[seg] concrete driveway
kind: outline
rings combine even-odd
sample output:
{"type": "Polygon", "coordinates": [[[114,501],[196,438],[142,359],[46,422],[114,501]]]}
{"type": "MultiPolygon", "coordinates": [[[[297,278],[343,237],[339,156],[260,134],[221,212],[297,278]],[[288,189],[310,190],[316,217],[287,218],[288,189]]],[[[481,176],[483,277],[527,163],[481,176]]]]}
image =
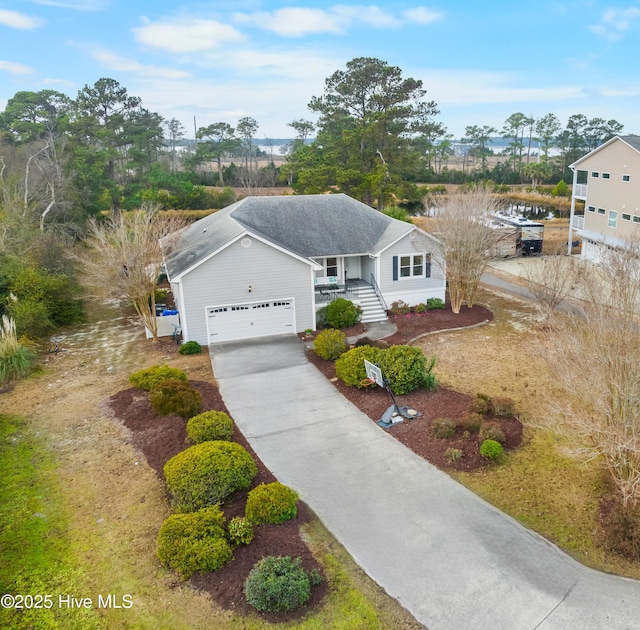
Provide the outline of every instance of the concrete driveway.
{"type": "Polygon", "coordinates": [[[211,346],[212,365],[230,414],[259,455],[280,481],[296,489],[365,572],[430,630],[638,630],[640,626],[640,582],[605,575],[582,566],[544,539],[514,521],[408,450],[350,404],[304,357],[303,344],[295,337],[280,337],[266,340],[211,346]]]}

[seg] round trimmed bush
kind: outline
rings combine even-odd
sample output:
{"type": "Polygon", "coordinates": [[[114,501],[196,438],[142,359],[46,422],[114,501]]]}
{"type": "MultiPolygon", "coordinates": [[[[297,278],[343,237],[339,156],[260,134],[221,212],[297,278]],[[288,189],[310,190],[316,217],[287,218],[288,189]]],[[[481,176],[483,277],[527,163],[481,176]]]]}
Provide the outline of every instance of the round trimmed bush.
{"type": "Polygon", "coordinates": [[[228,535],[231,542],[235,545],[246,545],[250,544],[254,537],[254,533],[253,526],[248,519],[241,517],[234,517],[229,521],[228,528],[228,535]]]}
{"type": "Polygon", "coordinates": [[[233,432],[234,425],[233,421],[225,412],[219,411],[207,411],[191,417],[187,423],[186,428],[187,434],[189,439],[192,444],[199,444],[207,441],[226,440],[230,440],[233,432]]]}
{"type": "Polygon", "coordinates": [[[440,310],[445,308],[445,304],[444,301],[438,298],[428,298],[426,305],[428,310],[440,310]]]}
{"type": "Polygon", "coordinates": [[[233,553],[226,537],[224,516],[218,506],[211,506],[192,513],[184,514],[174,514],[168,517],[161,526],[158,538],[158,556],[164,565],[176,571],[184,581],[197,572],[206,573],[218,570],[231,560],[233,553]]]}
{"type": "Polygon", "coordinates": [[[432,372],[435,362],[433,357],[427,366],[427,360],[422,351],[418,348],[406,345],[395,345],[385,351],[380,360],[380,365],[383,374],[388,381],[391,388],[394,393],[402,395],[421,387],[426,387],[430,389],[435,389],[437,382],[432,372]]]}
{"type": "Polygon", "coordinates": [[[346,350],[346,336],[339,330],[331,328],[321,331],[314,340],[314,350],[318,356],[326,360],[336,361],[346,350]]]}
{"type": "Polygon", "coordinates": [[[146,391],[150,391],[159,385],[163,381],[167,379],[176,379],[187,382],[188,378],[185,372],[177,368],[172,368],[166,365],[158,365],[139,370],[130,375],[129,382],[132,386],[140,388],[146,391]]]}
{"type": "Polygon", "coordinates": [[[248,603],[259,611],[264,612],[284,612],[294,610],[302,606],[310,599],[311,589],[309,577],[302,567],[299,558],[293,559],[287,556],[281,557],[268,556],[257,562],[252,569],[244,585],[244,591],[248,603]]]}
{"type": "Polygon", "coordinates": [[[501,444],[495,440],[487,439],[481,444],[480,451],[481,456],[487,459],[492,460],[497,460],[501,459],[504,453],[504,450],[501,444]]]}
{"type": "Polygon", "coordinates": [[[262,484],[251,490],[248,494],[245,509],[245,517],[252,523],[258,524],[271,523],[280,523],[295,518],[297,514],[297,504],[298,496],[295,491],[279,482],[275,482],[268,484],[262,484]]]}
{"type": "Polygon", "coordinates": [[[480,441],[491,440],[504,444],[507,441],[504,433],[497,422],[484,422],[481,426],[478,434],[480,441]]]}
{"type": "Polygon", "coordinates": [[[180,346],[179,351],[180,354],[185,355],[199,354],[202,350],[202,345],[195,341],[188,341],[180,346]]]}
{"type": "Polygon", "coordinates": [[[149,397],[152,408],[159,414],[164,415],[176,414],[185,418],[189,418],[200,413],[202,406],[202,398],[201,394],[186,382],[178,379],[169,378],[163,381],[151,390],[149,397]]]}
{"type": "Polygon", "coordinates": [[[221,501],[235,491],[247,489],[258,472],[257,466],[251,456],[241,445],[226,441],[209,441],[189,447],[172,458],[164,465],[164,473],[168,490],[172,496],[174,508],[178,512],[192,512],[221,501]]]}
{"type": "Polygon", "coordinates": [[[365,359],[375,364],[379,362],[385,351],[375,347],[365,345],[353,348],[340,356],[335,365],[336,369],[336,376],[349,386],[354,386],[359,388],[363,388],[362,382],[367,378],[364,362],[365,359]]]}
{"type": "Polygon", "coordinates": [[[434,420],[431,426],[431,431],[434,437],[441,439],[448,439],[452,437],[455,433],[456,425],[454,421],[448,418],[439,418],[434,420]]]}
{"type": "Polygon", "coordinates": [[[358,321],[360,317],[360,309],[352,302],[344,298],[338,298],[327,305],[326,319],[329,326],[337,329],[349,327],[355,325],[358,321]]]}

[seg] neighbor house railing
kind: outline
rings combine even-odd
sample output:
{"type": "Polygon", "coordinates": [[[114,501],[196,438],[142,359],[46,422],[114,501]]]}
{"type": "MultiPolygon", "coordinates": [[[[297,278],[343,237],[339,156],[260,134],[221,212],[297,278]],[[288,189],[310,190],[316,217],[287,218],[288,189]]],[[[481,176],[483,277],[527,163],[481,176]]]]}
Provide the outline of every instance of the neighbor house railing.
{"type": "Polygon", "coordinates": [[[574,215],[573,218],[572,222],[571,227],[575,229],[580,229],[580,230],[584,229],[584,216],[578,216],[574,215]]]}
{"type": "Polygon", "coordinates": [[[587,188],[588,188],[587,184],[575,184],[574,187],[573,193],[574,197],[585,198],[586,198],[587,194],[587,188]]]}

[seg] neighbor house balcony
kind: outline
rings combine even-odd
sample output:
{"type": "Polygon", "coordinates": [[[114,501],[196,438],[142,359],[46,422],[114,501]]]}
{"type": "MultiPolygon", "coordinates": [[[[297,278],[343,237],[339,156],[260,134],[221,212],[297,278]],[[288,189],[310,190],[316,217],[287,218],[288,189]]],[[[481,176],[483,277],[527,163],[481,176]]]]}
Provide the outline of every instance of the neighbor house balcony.
{"type": "Polygon", "coordinates": [[[572,229],[576,229],[580,230],[584,229],[584,215],[574,215],[572,219],[571,226],[572,229]]]}
{"type": "Polygon", "coordinates": [[[587,184],[575,184],[573,190],[573,196],[578,199],[586,199],[587,195],[587,188],[588,188],[587,184]]]}

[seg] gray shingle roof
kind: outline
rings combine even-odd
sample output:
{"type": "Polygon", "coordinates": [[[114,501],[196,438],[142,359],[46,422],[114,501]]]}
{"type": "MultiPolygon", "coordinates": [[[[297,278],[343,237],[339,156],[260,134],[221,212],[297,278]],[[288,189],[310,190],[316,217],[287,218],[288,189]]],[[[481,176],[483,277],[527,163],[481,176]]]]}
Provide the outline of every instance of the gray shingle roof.
{"type": "Polygon", "coordinates": [[[631,146],[635,149],[640,152],[640,136],[634,135],[631,135],[627,136],[620,136],[620,138],[631,146]]]}
{"type": "MultiPolygon", "coordinates": [[[[181,232],[171,251],[165,251],[165,260],[170,278],[177,277],[247,230],[303,258],[360,254],[375,254],[415,228],[411,225],[391,218],[343,194],[330,195],[319,195],[248,197],[196,222],[181,232]]],[[[168,246],[170,240],[166,238],[162,245],[168,246]]]]}

